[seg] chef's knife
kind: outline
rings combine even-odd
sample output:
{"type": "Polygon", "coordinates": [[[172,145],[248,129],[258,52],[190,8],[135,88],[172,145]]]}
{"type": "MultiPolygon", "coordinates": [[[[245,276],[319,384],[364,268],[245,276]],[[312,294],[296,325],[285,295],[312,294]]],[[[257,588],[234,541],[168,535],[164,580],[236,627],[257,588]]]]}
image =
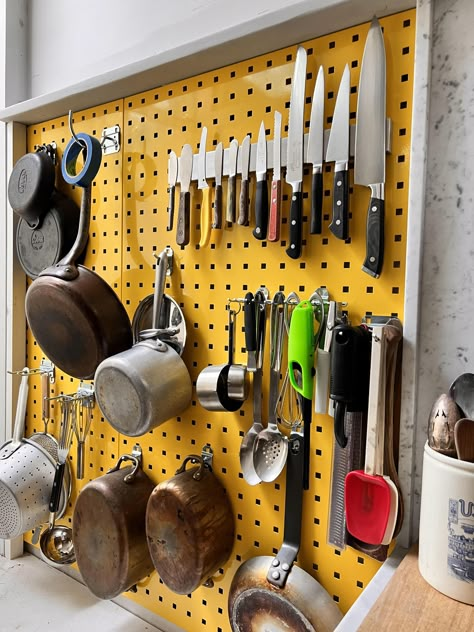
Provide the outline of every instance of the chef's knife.
{"type": "Polygon", "coordinates": [[[338,238],[344,240],[349,237],[348,224],[348,198],[349,180],[348,176],[349,150],[349,133],[350,129],[349,118],[350,75],[349,66],[346,64],[341,80],[335,106],[326,155],[326,162],[335,162],[334,173],[332,221],[329,227],[332,233],[338,238]]]}
{"type": "Polygon", "coordinates": [[[202,191],[201,212],[201,218],[200,222],[201,230],[201,234],[199,244],[201,248],[205,246],[209,243],[211,224],[211,220],[210,193],[210,189],[206,179],[206,155],[207,127],[202,127],[198,158],[198,188],[202,191]]]}
{"type": "Polygon", "coordinates": [[[322,171],[323,163],[324,137],[324,71],[322,66],[320,66],[317,77],[313,94],[307,152],[307,163],[312,164],[312,184],[311,207],[310,234],[322,234],[323,177],[322,171]]]}
{"type": "Polygon", "coordinates": [[[219,142],[214,152],[215,164],[215,194],[213,216],[212,228],[219,229],[222,227],[222,182],[223,160],[223,146],[222,142],[219,142]]]}
{"type": "Polygon", "coordinates": [[[278,241],[280,237],[281,192],[281,125],[282,117],[280,112],[275,111],[274,118],[273,160],[273,174],[271,188],[271,196],[269,222],[267,240],[273,242],[278,241]]]}
{"type": "Polygon", "coordinates": [[[267,170],[267,150],[264,124],[262,120],[260,127],[257,144],[256,165],[256,176],[257,180],[255,206],[255,228],[253,232],[254,237],[260,240],[265,240],[267,235],[268,219],[269,208],[268,207],[267,170]]]}
{"type": "Polygon", "coordinates": [[[302,246],[302,186],[303,176],[304,110],[307,53],[303,47],[298,46],[292,84],[290,103],[289,124],[287,144],[287,159],[286,182],[292,186],[292,197],[290,210],[289,247],[285,250],[289,257],[296,259],[301,256],[302,246]]]}
{"type": "Polygon", "coordinates": [[[249,172],[250,150],[250,136],[247,134],[242,143],[240,148],[241,162],[241,174],[242,174],[240,195],[238,225],[248,225],[249,221],[249,172]]]}
{"type": "Polygon", "coordinates": [[[235,222],[236,210],[236,183],[237,161],[239,145],[237,140],[233,139],[230,144],[229,151],[229,174],[228,181],[227,198],[226,221],[230,224],[235,222]]]}
{"type": "Polygon", "coordinates": [[[367,216],[366,257],[361,269],[377,279],[382,271],[384,251],[384,194],[386,138],[386,67],[383,34],[378,20],[374,17],[368,33],[363,57],[359,83],[356,126],[354,182],[356,184],[370,187],[371,193],[367,216]]]}
{"type": "Polygon", "coordinates": [[[179,165],[180,196],[179,201],[176,239],[177,245],[184,246],[189,244],[190,236],[190,185],[192,174],[193,156],[193,152],[192,148],[189,144],[185,144],[182,149],[179,165]]]}
{"type": "Polygon", "coordinates": [[[178,166],[178,162],[176,154],[174,151],[170,151],[168,162],[168,194],[169,198],[168,207],[168,221],[167,230],[171,231],[173,227],[175,204],[175,187],[177,179],[178,166]]]}

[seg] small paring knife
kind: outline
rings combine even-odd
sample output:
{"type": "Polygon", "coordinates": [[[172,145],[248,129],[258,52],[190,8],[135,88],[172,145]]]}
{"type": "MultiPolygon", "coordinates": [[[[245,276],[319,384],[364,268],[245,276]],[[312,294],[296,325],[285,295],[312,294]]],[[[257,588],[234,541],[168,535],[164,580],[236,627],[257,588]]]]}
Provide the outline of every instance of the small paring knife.
{"type": "Polygon", "coordinates": [[[268,204],[267,171],[267,151],[265,129],[263,121],[260,126],[257,145],[256,168],[256,174],[257,180],[255,206],[255,228],[253,232],[254,237],[259,240],[265,240],[267,235],[269,209],[268,204]]]}
{"type": "Polygon", "coordinates": [[[198,188],[202,191],[201,212],[201,234],[199,244],[200,248],[207,246],[209,242],[210,236],[211,222],[210,189],[206,179],[206,154],[207,128],[203,126],[202,130],[198,158],[198,188]]]}
{"type": "Polygon", "coordinates": [[[185,144],[182,149],[179,165],[179,172],[180,192],[178,212],[178,217],[176,239],[177,244],[181,246],[186,246],[190,240],[190,184],[192,175],[193,157],[193,152],[192,148],[189,144],[185,144]]]}
{"type": "Polygon", "coordinates": [[[173,229],[175,205],[175,188],[177,180],[178,168],[178,162],[176,154],[174,151],[170,151],[169,155],[168,164],[168,206],[167,210],[168,214],[168,218],[167,231],[171,231],[173,229]]]}
{"type": "Polygon", "coordinates": [[[269,221],[267,239],[272,242],[278,241],[280,237],[281,194],[281,127],[282,117],[280,112],[275,111],[274,118],[273,162],[273,174],[271,188],[271,196],[269,221]]]}
{"type": "Polygon", "coordinates": [[[222,228],[222,182],[223,160],[223,146],[222,142],[219,142],[216,147],[214,155],[215,161],[215,192],[212,227],[214,229],[218,229],[222,228]]]}
{"type": "Polygon", "coordinates": [[[237,140],[233,139],[230,144],[229,151],[229,172],[227,194],[226,222],[229,224],[235,223],[236,215],[236,185],[237,163],[239,145],[237,140]]]}
{"type": "Polygon", "coordinates": [[[249,173],[250,151],[250,136],[247,134],[242,143],[239,151],[241,158],[241,174],[242,174],[239,205],[239,210],[238,225],[248,225],[249,221],[249,173]]]}

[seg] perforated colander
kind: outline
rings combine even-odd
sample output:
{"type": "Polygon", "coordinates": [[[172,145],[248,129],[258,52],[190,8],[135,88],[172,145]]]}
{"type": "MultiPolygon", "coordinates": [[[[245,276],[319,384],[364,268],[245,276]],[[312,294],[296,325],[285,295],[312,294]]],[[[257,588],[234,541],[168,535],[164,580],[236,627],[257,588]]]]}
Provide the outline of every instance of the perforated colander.
{"type": "MultiPolygon", "coordinates": [[[[47,521],[49,514],[49,501],[55,470],[55,462],[51,455],[36,442],[23,439],[28,391],[28,378],[29,372],[26,367],[22,373],[13,437],[11,441],[6,442],[0,449],[0,538],[9,539],[16,537],[47,521]]],[[[68,499],[62,499],[66,504],[68,499]]]]}

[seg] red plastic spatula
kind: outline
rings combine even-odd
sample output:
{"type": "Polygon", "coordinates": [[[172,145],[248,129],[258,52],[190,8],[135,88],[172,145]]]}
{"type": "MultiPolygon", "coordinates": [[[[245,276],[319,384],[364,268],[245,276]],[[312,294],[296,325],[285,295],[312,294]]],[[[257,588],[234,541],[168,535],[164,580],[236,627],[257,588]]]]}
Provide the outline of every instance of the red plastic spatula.
{"type": "Polygon", "coordinates": [[[356,538],[366,543],[375,545],[388,544],[392,538],[398,510],[398,490],[389,477],[383,475],[386,376],[386,332],[383,325],[372,325],[371,374],[370,379],[365,466],[364,471],[358,470],[348,473],[345,482],[345,506],[347,529],[356,538]]]}

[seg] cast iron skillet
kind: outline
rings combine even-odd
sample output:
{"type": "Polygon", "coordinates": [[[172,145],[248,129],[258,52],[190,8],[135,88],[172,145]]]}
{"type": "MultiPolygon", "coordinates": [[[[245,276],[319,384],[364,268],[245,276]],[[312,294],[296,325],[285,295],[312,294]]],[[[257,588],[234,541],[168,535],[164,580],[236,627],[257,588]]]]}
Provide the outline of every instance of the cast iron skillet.
{"type": "MultiPolygon", "coordinates": [[[[127,312],[112,288],[97,274],[82,265],[76,265],[77,255],[82,252],[88,237],[91,208],[91,185],[87,184],[83,190],[78,235],[69,253],[57,264],[44,270],[30,286],[26,294],[25,307],[28,323],[41,349],[60,370],[78,379],[91,379],[100,363],[109,356],[122,352],[132,346],[132,330],[127,312]]],[[[96,138],[94,143],[87,146],[93,151],[102,151],[96,138]]],[[[83,163],[90,162],[85,155],[83,163]]]]}
{"type": "Polygon", "coordinates": [[[304,455],[303,443],[304,439],[302,434],[293,430],[290,437],[287,466],[287,483],[285,503],[284,542],[276,556],[261,556],[249,559],[239,567],[232,581],[229,593],[228,607],[230,624],[234,632],[251,632],[255,630],[272,630],[272,632],[283,632],[287,630],[294,632],[329,632],[335,629],[342,619],[342,615],[335,603],[323,587],[310,575],[299,567],[293,566],[299,550],[302,510],[304,455]]]}

